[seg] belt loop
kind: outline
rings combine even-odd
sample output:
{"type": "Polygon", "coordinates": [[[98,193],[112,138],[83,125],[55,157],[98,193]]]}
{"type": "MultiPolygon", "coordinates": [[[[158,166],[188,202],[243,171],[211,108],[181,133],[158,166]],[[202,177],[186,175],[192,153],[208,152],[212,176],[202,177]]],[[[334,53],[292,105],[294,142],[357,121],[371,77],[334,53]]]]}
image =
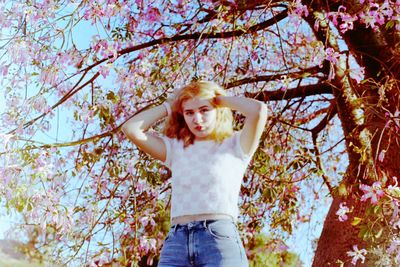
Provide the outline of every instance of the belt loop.
{"type": "Polygon", "coordinates": [[[207,220],[204,220],[203,223],[204,228],[207,229],[207,220]]]}
{"type": "Polygon", "coordinates": [[[175,235],[176,231],[176,230],[178,226],[178,224],[176,224],[172,226],[173,228],[173,232],[175,235]]]}

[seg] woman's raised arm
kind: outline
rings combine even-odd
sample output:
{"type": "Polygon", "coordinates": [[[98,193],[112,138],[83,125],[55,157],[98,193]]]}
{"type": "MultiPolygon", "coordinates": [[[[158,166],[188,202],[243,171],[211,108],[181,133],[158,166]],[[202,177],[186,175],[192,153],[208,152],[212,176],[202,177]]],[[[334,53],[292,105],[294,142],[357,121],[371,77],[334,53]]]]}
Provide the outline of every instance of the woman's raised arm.
{"type": "Polygon", "coordinates": [[[215,104],[223,106],[228,107],[241,113],[246,117],[245,123],[240,137],[240,141],[242,149],[245,153],[250,155],[254,153],[258,146],[260,137],[261,137],[267,118],[267,109],[266,105],[262,102],[253,99],[242,97],[217,96],[215,99],[215,104]]]}
{"type": "Polygon", "coordinates": [[[169,114],[165,105],[160,105],[155,107],[145,110],[137,114],[124,123],[122,127],[122,130],[127,137],[143,151],[156,159],[163,161],[165,161],[166,157],[166,147],[164,142],[161,138],[151,134],[146,131],[156,122],[169,114]]]}

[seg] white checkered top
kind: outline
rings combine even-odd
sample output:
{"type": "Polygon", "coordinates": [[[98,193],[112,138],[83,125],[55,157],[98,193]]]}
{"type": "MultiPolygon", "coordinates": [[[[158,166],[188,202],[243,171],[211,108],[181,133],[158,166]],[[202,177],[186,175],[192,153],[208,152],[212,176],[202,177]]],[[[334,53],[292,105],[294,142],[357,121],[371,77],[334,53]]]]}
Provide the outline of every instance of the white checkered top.
{"type": "Polygon", "coordinates": [[[172,205],[171,216],[172,218],[185,215],[210,214],[227,214],[232,216],[236,221],[238,214],[238,200],[241,183],[246,169],[250,161],[252,155],[246,155],[243,151],[240,144],[240,132],[235,132],[232,136],[226,139],[221,144],[214,141],[196,141],[194,144],[184,148],[182,140],[173,139],[163,136],[162,138],[166,145],[167,154],[165,164],[172,170],[172,205]]]}

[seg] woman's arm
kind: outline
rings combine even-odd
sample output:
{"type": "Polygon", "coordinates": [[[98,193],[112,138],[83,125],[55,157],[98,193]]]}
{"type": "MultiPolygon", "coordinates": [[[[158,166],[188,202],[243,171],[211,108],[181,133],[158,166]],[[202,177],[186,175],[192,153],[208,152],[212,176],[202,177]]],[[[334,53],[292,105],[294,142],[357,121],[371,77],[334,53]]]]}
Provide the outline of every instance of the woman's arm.
{"type": "Polygon", "coordinates": [[[163,140],[159,137],[152,135],[146,131],[156,122],[168,114],[166,107],[164,105],[160,105],[141,112],[137,114],[124,123],[122,127],[122,130],[127,137],[143,151],[156,159],[163,161],[165,161],[166,155],[166,147],[163,140]]]}
{"type": "Polygon", "coordinates": [[[217,96],[215,99],[215,103],[218,105],[227,107],[240,112],[246,117],[245,123],[241,133],[240,140],[241,146],[243,150],[246,154],[253,154],[257,148],[267,119],[267,109],[266,105],[262,102],[253,99],[241,97],[217,96]]]}

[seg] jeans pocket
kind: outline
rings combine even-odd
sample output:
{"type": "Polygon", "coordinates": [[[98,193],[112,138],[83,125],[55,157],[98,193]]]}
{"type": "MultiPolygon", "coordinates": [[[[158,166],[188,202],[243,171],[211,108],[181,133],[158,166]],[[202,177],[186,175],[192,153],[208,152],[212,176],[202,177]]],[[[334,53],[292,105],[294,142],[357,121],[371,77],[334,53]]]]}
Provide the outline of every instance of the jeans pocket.
{"type": "Polygon", "coordinates": [[[222,239],[233,239],[235,238],[237,233],[236,230],[236,226],[230,221],[217,220],[207,224],[207,229],[210,234],[214,237],[222,239]]]}

